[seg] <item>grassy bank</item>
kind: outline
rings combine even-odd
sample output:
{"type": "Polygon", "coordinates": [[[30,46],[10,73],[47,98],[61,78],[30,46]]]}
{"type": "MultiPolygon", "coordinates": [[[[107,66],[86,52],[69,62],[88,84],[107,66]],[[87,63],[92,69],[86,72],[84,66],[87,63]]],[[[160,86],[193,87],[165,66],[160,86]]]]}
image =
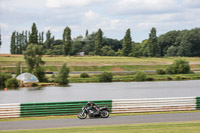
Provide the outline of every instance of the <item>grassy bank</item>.
{"type": "MultiPolygon", "coordinates": [[[[67,63],[67,64],[70,68],[71,71],[130,71],[145,70],[149,70],[164,69],[176,59],[179,57],[172,58],[174,57],[157,58],[143,57],[139,58],[133,57],[114,57],[96,56],[76,57],[71,56],[69,57],[65,57],[60,56],[56,57],[43,57],[42,59],[46,62],[43,68],[47,71],[52,71],[56,72],[61,67],[63,63],[67,63]]],[[[1,71],[8,72],[14,72],[17,62],[20,61],[23,63],[24,70],[26,70],[26,64],[23,57],[16,57],[0,56],[0,61],[1,71]]],[[[190,62],[191,69],[200,69],[200,58],[198,57],[184,57],[182,58],[190,62]]]]}
{"type": "Polygon", "coordinates": [[[118,125],[114,125],[100,126],[96,126],[78,127],[60,128],[44,129],[26,130],[5,131],[1,131],[3,132],[8,133],[10,132],[15,133],[27,133],[25,132],[34,133],[54,133],[75,132],[80,133],[78,132],[85,133],[103,133],[101,132],[108,133],[151,133],[184,133],[198,133],[200,129],[200,121],[191,121],[187,122],[176,122],[160,123],[156,123],[140,124],[136,124],[118,125]]]}
{"type": "MultiPolygon", "coordinates": [[[[179,80],[196,80],[200,79],[200,73],[196,73],[192,74],[172,74],[168,75],[168,74],[163,75],[153,74],[149,74],[147,75],[147,79],[145,80],[150,81],[162,81],[179,80]]],[[[98,79],[99,75],[90,75],[90,77],[88,78],[80,78],[80,76],[78,75],[71,75],[69,79],[70,83],[80,83],[95,82],[99,82],[99,77],[98,79]]],[[[133,74],[114,74],[113,78],[113,82],[128,82],[135,81],[135,75],[133,74]]]]}

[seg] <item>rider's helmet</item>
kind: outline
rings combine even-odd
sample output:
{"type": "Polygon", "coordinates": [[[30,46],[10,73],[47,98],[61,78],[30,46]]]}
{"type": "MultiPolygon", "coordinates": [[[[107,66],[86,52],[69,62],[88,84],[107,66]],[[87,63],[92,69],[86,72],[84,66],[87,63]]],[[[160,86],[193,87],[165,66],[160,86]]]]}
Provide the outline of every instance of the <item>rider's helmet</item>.
{"type": "Polygon", "coordinates": [[[88,101],[87,105],[92,106],[93,104],[93,102],[89,101],[88,101]]]}

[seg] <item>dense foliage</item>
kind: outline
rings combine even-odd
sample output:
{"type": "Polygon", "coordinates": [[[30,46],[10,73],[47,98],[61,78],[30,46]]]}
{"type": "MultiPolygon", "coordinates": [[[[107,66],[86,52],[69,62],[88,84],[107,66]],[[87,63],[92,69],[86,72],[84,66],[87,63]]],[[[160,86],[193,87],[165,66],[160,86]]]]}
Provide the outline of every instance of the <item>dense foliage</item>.
{"type": "Polygon", "coordinates": [[[59,73],[56,78],[55,82],[59,83],[61,85],[67,85],[69,81],[68,79],[70,70],[69,69],[66,65],[66,63],[64,63],[59,72],[59,73]]]}
{"type": "Polygon", "coordinates": [[[112,82],[113,76],[111,72],[105,72],[101,74],[100,74],[99,78],[99,82],[112,82]]]}
{"type": "Polygon", "coordinates": [[[87,73],[81,73],[80,76],[82,78],[89,78],[89,74],[87,73]]]}
{"type": "Polygon", "coordinates": [[[19,87],[19,84],[16,78],[11,78],[7,80],[6,83],[5,83],[7,88],[11,88],[12,89],[19,87]]]}
{"type": "Polygon", "coordinates": [[[11,74],[8,74],[0,72],[0,88],[2,88],[6,86],[5,83],[8,79],[12,78],[11,74]]]}
{"type": "Polygon", "coordinates": [[[44,65],[45,62],[43,61],[42,60],[43,51],[42,46],[35,44],[29,44],[26,50],[23,54],[24,54],[24,58],[28,67],[28,71],[31,73],[33,72],[34,68],[41,67],[39,66],[44,65]]]}
{"type": "Polygon", "coordinates": [[[19,61],[16,65],[15,74],[16,77],[21,74],[21,68],[20,68],[22,63],[20,62],[19,61]]]}
{"type": "Polygon", "coordinates": [[[147,74],[141,71],[137,71],[135,75],[135,80],[138,81],[146,81],[147,78],[147,74]]]}
{"type": "Polygon", "coordinates": [[[44,54],[49,55],[78,55],[83,52],[86,55],[90,55],[113,56],[132,56],[136,57],[145,56],[155,57],[172,56],[200,56],[200,28],[196,28],[191,30],[173,31],[170,31],[164,34],[157,37],[156,32],[156,28],[152,28],[149,35],[149,38],[144,40],[140,43],[132,41],[131,34],[131,30],[127,29],[123,39],[121,40],[114,39],[103,36],[103,31],[100,29],[96,32],[89,34],[89,30],[86,30],[85,36],[80,35],[72,39],[71,36],[71,31],[70,27],[66,27],[63,32],[63,39],[56,39],[51,34],[50,29],[46,33],[46,39],[44,42],[44,32],[38,32],[35,22],[32,27],[31,32],[26,31],[18,32],[14,31],[11,36],[11,46],[10,48],[11,54],[22,54],[23,51],[26,50],[27,46],[33,43],[40,45],[44,48],[44,54]]]}
{"type": "Polygon", "coordinates": [[[190,67],[189,62],[183,59],[177,59],[177,61],[176,59],[172,65],[171,65],[166,69],[166,73],[171,74],[186,74],[190,73],[190,67]]]}

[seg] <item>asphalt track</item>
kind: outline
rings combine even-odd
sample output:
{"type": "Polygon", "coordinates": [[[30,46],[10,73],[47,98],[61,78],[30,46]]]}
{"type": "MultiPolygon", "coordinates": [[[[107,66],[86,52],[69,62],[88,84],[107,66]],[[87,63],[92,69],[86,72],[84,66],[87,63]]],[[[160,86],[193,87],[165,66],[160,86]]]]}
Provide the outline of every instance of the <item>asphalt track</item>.
{"type": "Polygon", "coordinates": [[[200,112],[194,112],[192,113],[186,113],[166,114],[161,114],[145,115],[125,116],[114,116],[107,118],[83,119],[85,120],[73,119],[60,119],[42,120],[38,120],[20,121],[16,121],[0,122],[0,130],[8,130],[27,129],[34,129],[49,128],[68,127],[90,126],[107,125],[129,124],[146,123],[151,123],[166,122],[170,122],[189,121],[200,121],[200,112]]]}

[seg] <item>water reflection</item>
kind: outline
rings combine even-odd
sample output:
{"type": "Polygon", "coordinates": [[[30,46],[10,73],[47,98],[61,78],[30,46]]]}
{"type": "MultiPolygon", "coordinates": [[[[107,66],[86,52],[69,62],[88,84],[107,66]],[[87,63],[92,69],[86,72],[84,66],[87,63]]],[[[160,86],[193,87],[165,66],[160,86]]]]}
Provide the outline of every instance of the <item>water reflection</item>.
{"type": "Polygon", "coordinates": [[[191,80],[189,81],[173,81],[151,82],[125,82],[103,83],[73,83],[68,86],[57,86],[43,87],[21,88],[17,90],[9,90],[5,91],[1,90],[0,93],[0,103],[23,103],[44,102],[48,102],[71,101],[94,100],[99,100],[122,99],[145,98],[150,98],[173,97],[183,97],[196,96],[200,96],[200,90],[199,88],[200,84],[200,80],[191,80]]]}

